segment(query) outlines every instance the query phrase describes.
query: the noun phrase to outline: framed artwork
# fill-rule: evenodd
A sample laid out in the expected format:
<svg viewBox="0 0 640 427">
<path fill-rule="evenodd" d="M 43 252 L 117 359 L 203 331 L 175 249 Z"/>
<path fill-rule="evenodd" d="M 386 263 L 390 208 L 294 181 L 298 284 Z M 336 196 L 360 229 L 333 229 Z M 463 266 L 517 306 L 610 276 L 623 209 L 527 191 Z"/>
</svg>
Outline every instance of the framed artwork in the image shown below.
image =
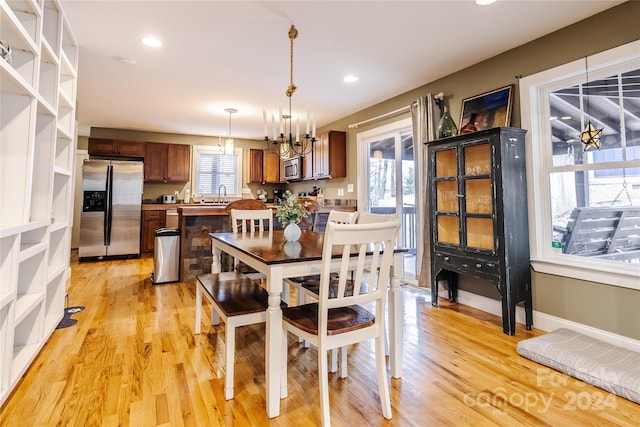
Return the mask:
<svg viewBox="0 0 640 427">
<path fill-rule="evenodd" d="M 511 115 L 513 84 L 505 87 L 494 90 L 468 98 L 463 100 L 460 123 L 460 129 L 459 133 L 463 134 L 496 127 L 509 126 Z"/>
</svg>

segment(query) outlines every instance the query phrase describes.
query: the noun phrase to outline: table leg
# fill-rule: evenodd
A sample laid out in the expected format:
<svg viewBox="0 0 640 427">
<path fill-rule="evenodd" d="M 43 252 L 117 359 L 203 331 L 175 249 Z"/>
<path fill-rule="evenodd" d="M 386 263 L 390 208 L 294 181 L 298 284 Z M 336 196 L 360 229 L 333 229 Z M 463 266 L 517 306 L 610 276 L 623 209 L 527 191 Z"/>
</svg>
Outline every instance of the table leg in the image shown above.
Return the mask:
<svg viewBox="0 0 640 427">
<path fill-rule="evenodd" d="M 221 254 L 221 250 L 217 248 L 213 243 L 212 245 L 212 273 L 220 273 L 221 271 L 221 264 L 220 260 Z"/>
<path fill-rule="evenodd" d="M 273 272 L 267 276 L 268 306 L 266 315 L 265 369 L 266 391 L 266 398 L 267 414 L 270 419 L 279 416 L 280 412 L 280 398 L 287 396 L 286 384 L 281 389 L 281 370 L 282 358 L 287 356 L 282 354 L 283 347 L 282 343 L 283 335 L 282 325 L 281 296 L 283 284 L 281 272 Z"/>
<path fill-rule="evenodd" d="M 393 378 L 400 378 L 402 374 L 403 335 L 403 301 L 402 292 L 400 289 L 400 276 L 402 273 L 402 254 L 394 254 L 394 259 L 391 271 L 391 283 L 389 295 L 389 316 L 390 354 L 390 360 L 391 374 Z"/>
</svg>

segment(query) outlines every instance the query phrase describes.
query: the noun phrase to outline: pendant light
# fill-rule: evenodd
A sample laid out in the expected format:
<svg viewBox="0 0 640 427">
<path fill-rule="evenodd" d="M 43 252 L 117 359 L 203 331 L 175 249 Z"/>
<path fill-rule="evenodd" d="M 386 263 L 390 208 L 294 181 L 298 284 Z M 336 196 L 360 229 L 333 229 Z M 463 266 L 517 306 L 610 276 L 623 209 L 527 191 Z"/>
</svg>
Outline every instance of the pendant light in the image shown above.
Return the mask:
<svg viewBox="0 0 640 427">
<path fill-rule="evenodd" d="M 583 93 L 583 97 L 586 97 L 586 110 L 585 112 L 588 119 L 588 122 L 580 135 L 580 139 L 582 142 L 584 151 L 590 148 L 600 149 L 601 136 L 604 128 L 597 129 L 591 121 L 590 98 L 589 94 Z M 586 83 L 582 87 L 586 90 L 589 82 L 587 57 L 585 57 L 585 63 Z"/>
<path fill-rule="evenodd" d="M 224 154 L 229 155 L 233 155 L 235 152 L 235 145 L 234 140 L 231 136 L 231 115 L 237 113 L 237 109 L 231 108 L 226 108 L 224 111 L 229 113 L 229 124 L 228 135 L 224 142 L 223 148 L 224 150 Z"/>
</svg>

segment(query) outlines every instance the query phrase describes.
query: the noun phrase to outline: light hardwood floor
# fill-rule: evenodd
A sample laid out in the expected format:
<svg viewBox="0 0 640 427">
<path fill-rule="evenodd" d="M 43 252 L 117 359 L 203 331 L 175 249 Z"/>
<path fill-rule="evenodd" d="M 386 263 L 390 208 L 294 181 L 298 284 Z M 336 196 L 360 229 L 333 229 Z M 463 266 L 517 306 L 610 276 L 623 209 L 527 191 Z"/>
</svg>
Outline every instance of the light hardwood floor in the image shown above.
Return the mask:
<svg viewBox="0 0 640 427">
<path fill-rule="evenodd" d="M 234 400 L 224 400 L 221 353 L 222 326 L 204 328 L 208 333 L 193 335 L 195 287 L 193 283 L 151 285 L 149 278 L 153 259 L 148 257 L 137 260 L 73 263 L 69 305 L 87 307 L 73 316 L 79 323 L 69 328 L 56 330 L 0 413 L 0 426 L 314 426 L 320 421 L 315 348 L 304 349 L 290 336 L 289 341 L 289 397 L 281 401 L 281 416 L 270 420 L 265 415 L 264 364 L 264 325 L 239 328 Z M 519 340 L 544 333 L 536 330 L 527 332 L 519 323 L 516 336 L 503 335 L 500 318 L 467 307 L 443 302 L 440 308 L 432 307 L 427 293 L 404 291 L 405 342 L 403 379 L 390 379 L 393 419 L 388 421 L 382 417 L 377 392 L 372 344 L 366 343 L 350 348 L 348 379 L 330 378 L 331 417 L 334 426 L 481 426 L 554 425 L 640 426 L 640 406 L 518 356 L 514 348 Z M 205 308 L 204 322 L 211 320 Z"/>
</svg>

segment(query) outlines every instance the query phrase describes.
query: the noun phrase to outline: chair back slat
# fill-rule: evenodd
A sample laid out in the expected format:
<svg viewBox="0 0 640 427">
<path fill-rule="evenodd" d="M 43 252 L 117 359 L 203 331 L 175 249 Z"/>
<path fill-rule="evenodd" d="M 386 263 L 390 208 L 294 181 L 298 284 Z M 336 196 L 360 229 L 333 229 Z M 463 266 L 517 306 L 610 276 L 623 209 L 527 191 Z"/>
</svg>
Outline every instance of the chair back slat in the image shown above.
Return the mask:
<svg viewBox="0 0 640 427">
<path fill-rule="evenodd" d="M 400 225 L 398 220 L 367 224 L 340 224 L 328 221 L 325 233 L 320 282 L 318 320 L 319 334 L 326 334 L 327 329 L 328 309 L 334 308 L 373 303 L 376 318 L 376 322 L 383 322 L 387 288 L 393 256 L 394 244 Z M 330 282 L 333 278 L 335 284 L 335 273 L 331 274 L 332 255 L 337 252 L 341 253 L 337 293 L 330 295 Z M 353 292 L 348 292 L 347 284 L 351 277 L 351 271 L 354 271 Z M 369 269 L 375 273 L 370 273 L 365 287 L 361 285 L 364 281 L 365 275 Z M 352 255 L 353 250 L 357 248 L 357 255 Z M 372 261 L 367 261 L 368 256 Z"/>
<path fill-rule="evenodd" d="M 367 224 L 385 222 L 394 220 L 399 218 L 396 214 L 375 214 L 363 211 L 358 211 L 357 224 Z"/>
<path fill-rule="evenodd" d="M 347 224 L 352 224 L 356 222 L 358 216 L 358 212 L 352 212 L 332 210 L 329 213 L 327 220 L 327 223 L 334 222 L 332 223 Z"/>
<path fill-rule="evenodd" d="M 272 219 L 273 215 L 271 209 L 257 210 L 243 210 L 231 209 L 231 224 L 233 233 L 239 233 L 237 232 L 246 233 L 263 232 L 265 229 L 265 221 L 267 230 L 272 230 Z"/>
</svg>

